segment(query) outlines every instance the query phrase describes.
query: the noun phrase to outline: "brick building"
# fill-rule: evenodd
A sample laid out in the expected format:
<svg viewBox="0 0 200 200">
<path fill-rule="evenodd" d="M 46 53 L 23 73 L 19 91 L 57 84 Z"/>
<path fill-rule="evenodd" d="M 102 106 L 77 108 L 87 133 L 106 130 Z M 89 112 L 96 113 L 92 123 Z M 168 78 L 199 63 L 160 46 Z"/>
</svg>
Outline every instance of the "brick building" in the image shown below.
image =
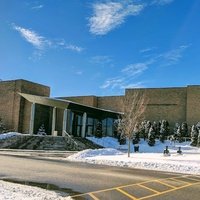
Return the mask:
<svg viewBox="0 0 200 200">
<path fill-rule="evenodd" d="M 168 120 L 172 128 L 175 122 L 186 122 L 191 125 L 200 121 L 200 86 L 194 86 L 167 88 L 125 89 L 125 96 L 105 96 L 101 97 L 97 96 L 88 96 L 68 97 L 50 98 L 50 87 L 24 80 L 13 80 L 9 81 L 0 81 L 0 116 L 6 125 L 7 129 L 24 133 L 36 133 L 42 123 L 45 125 L 45 129 L 48 134 L 54 134 L 62 135 L 65 131 L 71 134 L 84 137 L 87 135 L 94 135 L 98 120 L 102 122 L 103 135 L 114 135 L 113 122 L 123 111 L 123 98 L 131 98 L 135 91 L 145 92 L 145 95 L 148 99 L 147 108 L 145 114 L 146 120 L 157 121 L 163 119 Z"/>
</svg>

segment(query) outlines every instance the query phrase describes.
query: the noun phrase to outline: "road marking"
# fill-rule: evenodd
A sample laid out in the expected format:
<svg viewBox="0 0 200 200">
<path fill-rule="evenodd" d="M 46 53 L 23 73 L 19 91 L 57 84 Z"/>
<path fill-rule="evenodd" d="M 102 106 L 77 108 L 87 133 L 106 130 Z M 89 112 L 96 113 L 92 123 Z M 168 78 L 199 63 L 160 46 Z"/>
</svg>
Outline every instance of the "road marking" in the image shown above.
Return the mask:
<svg viewBox="0 0 200 200">
<path fill-rule="evenodd" d="M 156 196 L 162 194 L 172 191 L 173 191 L 186 187 L 193 185 L 199 184 L 200 183 L 200 179 L 198 183 L 190 183 L 179 179 L 182 178 L 187 178 L 188 175 L 184 176 L 178 176 L 171 178 L 166 178 L 151 180 L 138 183 L 124 185 L 122 186 L 114 187 L 106 189 L 93 191 L 91 192 L 80 194 L 72 196 L 72 198 L 74 197 L 78 197 L 86 195 L 90 195 L 91 197 L 91 193 L 95 198 L 99 199 L 98 198 L 94 196 L 94 194 L 104 192 L 115 190 L 119 191 L 120 189 L 120 193 L 122 190 L 125 194 L 126 192 L 121 189 L 124 188 L 132 186 L 137 185 L 149 190 L 153 191 L 156 194 L 154 194 L 140 198 L 138 198 L 139 199 L 144 199 L 152 196 Z M 146 186 L 145 186 L 141 184 L 149 183 L 157 181 L 157 182 L 161 182 L 161 184 L 166 185 L 168 183 L 163 183 L 164 180 L 174 180 L 176 182 L 181 182 L 186 184 L 186 185 L 178 187 L 172 186 L 170 185 L 169 187 L 173 188 L 172 189 L 161 192 L 158 191 L 150 188 Z M 136 198 L 132 196 L 132 198 L 133 198 L 137 199 L 137 198 Z M 199 178 L 200 178 L 199 176 L 195 176 Z"/>
<path fill-rule="evenodd" d="M 133 200 L 137 200 L 137 198 L 131 195 L 123 190 L 119 188 L 116 188 L 116 190 L 123 194 L 127 196 L 131 199 Z"/>
<path fill-rule="evenodd" d="M 164 185 L 175 189 L 176 188 L 178 187 L 176 187 L 161 181 L 158 180 L 154 181 Z"/>
<path fill-rule="evenodd" d="M 186 178 L 190 180 L 191 180 L 195 181 L 200 182 L 200 180 L 198 180 L 194 178 L 188 177 L 184 177 Z"/>
<path fill-rule="evenodd" d="M 139 186 L 151 191 L 157 194 L 160 194 L 160 192 L 151 188 L 148 187 L 141 184 L 136 184 Z"/>
<path fill-rule="evenodd" d="M 200 183 L 199 182 L 197 183 L 193 183 L 182 186 L 175 189 L 165 190 L 167 191 L 160 192 L 160 194 L 154 194 L 143 197 L 138 199 L 139 200 L 141 200 L 156 196 L 159 196 L 163 194 L 178 190 L 192 185 L 196 185 Z"/>
<path fill-rule="evenodd" d="M 182 176 L 183 177 L 173 178 L 172 179 L 178 182 L 182 182 L 188 184 L 189 184 L 191 183 L 180 179 L 181 178 L 186 178 Z"/>
<path fill-rule="evenodd" d="M 99 200 L 96 196 L 91 193 L 89 193 L 87 194 L 95 200 Z"/>
</svg>

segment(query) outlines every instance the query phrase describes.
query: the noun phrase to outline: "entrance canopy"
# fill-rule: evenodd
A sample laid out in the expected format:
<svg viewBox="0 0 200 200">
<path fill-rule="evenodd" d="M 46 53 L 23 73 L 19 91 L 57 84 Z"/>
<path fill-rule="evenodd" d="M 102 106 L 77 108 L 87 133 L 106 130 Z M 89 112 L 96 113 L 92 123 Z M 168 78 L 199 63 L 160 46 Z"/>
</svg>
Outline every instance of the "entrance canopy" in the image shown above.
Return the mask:
<svg viewBox="0 0 200 200">
<path fill-rule="evenodd" d="M 118 116 L 124 114 L 121 112 L 117 112 L 109 110 L 103 109 L 85 105 L 67 100 L 60 99 L 34 95 L 23 93 L 18 93 L 27 100 L 32 103 L 34 103 L 47 106 L 54 107 L 62 109 L 68 109 L 81 112 L 86 112 L 89 114 L 94 114 L 95 112 L 95 115 L 102 116 L 106 115 L 107 117 L 118 118 Z"/>
</svg>

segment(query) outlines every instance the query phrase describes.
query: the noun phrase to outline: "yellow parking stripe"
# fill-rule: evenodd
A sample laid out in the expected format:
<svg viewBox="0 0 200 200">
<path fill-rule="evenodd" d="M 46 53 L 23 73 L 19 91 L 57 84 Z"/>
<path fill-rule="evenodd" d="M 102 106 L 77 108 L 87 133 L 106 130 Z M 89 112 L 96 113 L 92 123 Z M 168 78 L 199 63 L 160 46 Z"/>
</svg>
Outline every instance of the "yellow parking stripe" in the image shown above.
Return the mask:
<svg viewBox="0 0 200 200">
<path fill-rule="evenodd" d="M 137 200 L 137 198 L 131 195 L 123 190 L 119 188 L 116 188 L 116 190 L 127 196 L 131 199 L 133 200 Z"/>
<path fill-rule="evenodd" d="M 199 184 L 199 182 L 197 183 L 189 184 L 173 189 L 168 190 L 164 191 L 159 193 L 161 194 L 154 194 L 143 197 L 138 199 L 138 200 L 142 200 L 148 198 L 156 196 L 159 196 L 166 193 L 178 190 L 189 186 Z"/>
<path fill-rule="evenodd" d="M 194 180 L 195 181 L 200 182 L 200 180 L 194 178 L 188 177 L 184 177 L 190 180 Z"/>
<path fill-rule="evenodd" d="M 161 184 L 175 189 L 176 188 L 178 187 L 176 187 L 161 181 L 157 180 L 154 182 L 157 182 Z"/>
<path fill-rule="evenodd" d="M 182 182 L 187 184 L 190 184 L 191 183 L 180 179 L 179 179 L 184 177 L 172 178 L 172 180 L 178 181 L 177 182 Z M 185 178 L 185 177 L 184 178 Z"/>
<path fill-rule="evenodd" d="M 149 190 L 157 194 L 160 194 L 160 192 L 151 188 L 148 187 L 141 184 L 136 184 L 139 186 Z"/>
<path fill-rule="evenodd" d="M 100 200 L 98 198 L 91 193 L 88 193 L 89 197 L 90 196 L 95 200 Z"/>
<path fill-rule="evenodd" d="M 110 191 L 118 189 L 120 189 L 132 186 L 137 185 L 143 187 L 143 188 L 146 187 L 146 189 L 150 190 L 150 188 L 149 188 L 145 186 L 141 185 L 142 184 L 148 183 L 156 181 L 160 181 L 162 182 L 164 180 L 173 180 L 177 182 L 187 183 L 186 184 L 186 185 L 180 187 L 174 188 L 172 189 L 175 190 L 184 187 L 186 187 L 191 185 L 193 185 L 188 182 L 181 180 L 178 179 L 180 178 L 187 177 L 188 175 L 186 176 L 176 176 L 172 178 L 166 178 L 151 180 L 146 181 L 138 183 L 124 185 L 122 186 L 114 187 L 106 189 L 94 191 L 86 193 L 80 194 L 79 194 L 72 196 L 73 197 L 71 198 L 76 197 L 87 195 L 98 193 Z M 154 196 L 160 194 L 164 193 L 163 192 L 159 192 L 155 190 L 151 189 L 156 194 L 153 194 Z M 200 176 L 195 176 L 199 178 Z M 172 185 L 171 187 L 173 187 Z M 200 184 L 200 181 L 199 182 Z"/>
</svg>

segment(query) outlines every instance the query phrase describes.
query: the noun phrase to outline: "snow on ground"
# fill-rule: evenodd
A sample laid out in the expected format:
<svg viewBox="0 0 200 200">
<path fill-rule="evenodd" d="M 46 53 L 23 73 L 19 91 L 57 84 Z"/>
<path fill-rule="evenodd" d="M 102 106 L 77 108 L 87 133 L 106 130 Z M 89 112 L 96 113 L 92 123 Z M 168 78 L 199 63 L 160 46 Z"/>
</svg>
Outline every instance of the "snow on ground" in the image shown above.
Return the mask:
<svg viewBox="0 0 200 200">
<path fill-rule="evenodd" d="M 33 187 L 19 184 L 11 183 L 0 180 L 0 200 L 72 200 L 72 198 L 68 197 L 63 197 L 56 193 L 57 192 L 50 191 L 36 187 Z M 8 133 L 0 134 L 0 140 L 6 139 L 12 137 L 19 135 L 21 135 L 21 133 L 14 132 L 10 132 Z"/>
<path fill-rule="evenodd" d="M 23 185 L 11 183 L 3 181 L 0 180 L 0 200 L 72 200 L 72 198 L 68 197 L 62 197 L 56 193 L 52 191 L 50 191 L 43 189 L 40 188 Z"/>
<path fill-rule="evenodd" d="M 127 152 L 127 145 L 120 145 L 115 138 L 106 137 L 101 139 L 99 138 L 89 137 L 90 140 L 107 148 L 104 149 L 94 150 L 85 150 L 70 156 L 66 159 L 73 161 L 77 161 L 86 162 L 94 164 L 100 164 L 114 166 L 126 167 L 135 168 L 164 171 L 181 173 L 194 174 L 200 174 L 200 148 L 192 147 L 188 144 L 191 142 L 175 143 L 175 144 L 168 141 L 162 143 L 157 140 L 155 146 L 151 147 L 148 145 L 146 141 L 141 140 L 139 144 L 139 153 L 132 153 L 128 159 Z M 167 145 L 170 152 L 170 156 L 164 156 L 163 151 Z M 183 154 L 181 155 L 177 154 L 178 147 L 181 147 Z M 131 143 L 131 152 L 133 152 L 134 147 Z"/>
<path fill-rule="evenodd" d="M 0 140 L 6 139 L 12 137 L 19 135 L 21 135 L 21 133 L 13 132 L 10 132 L 6 133 L 0 134 Z"/>
</svg>

